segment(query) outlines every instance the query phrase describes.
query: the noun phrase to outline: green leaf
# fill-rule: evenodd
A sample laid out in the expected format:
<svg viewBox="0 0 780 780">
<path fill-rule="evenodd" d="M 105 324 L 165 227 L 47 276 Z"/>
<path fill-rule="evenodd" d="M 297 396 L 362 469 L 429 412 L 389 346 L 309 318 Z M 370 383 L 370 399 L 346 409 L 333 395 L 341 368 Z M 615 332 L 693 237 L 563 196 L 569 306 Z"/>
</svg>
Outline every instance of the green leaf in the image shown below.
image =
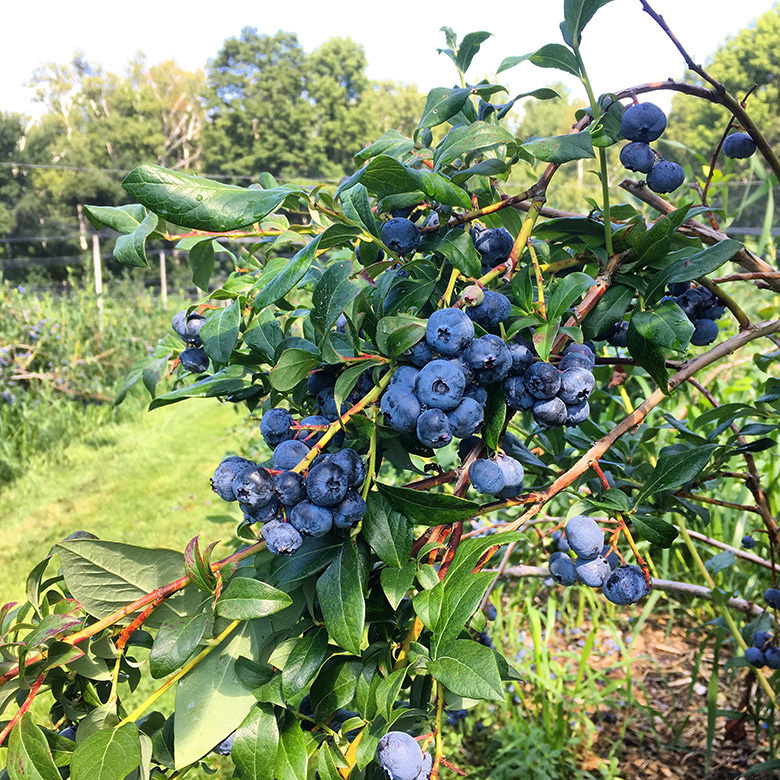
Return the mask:
<svg viewBox="0 0 780 780">
<path fill-rule="evenodd" d="M 428 94 L 418 128 L 429 128 L 441 124 L 459 113 L 472 91 L 468 88 L 433 88 Z"/>
<path fill-rule="evenodd" d="M 254 310 L 258 311 L 278 301 L 288 294 L 305 276 L 315 259 L 321 236 L 319 236 L 307 244 L 290 259 L 285 261 L 283 267 L 268 278 L 263 275 L 258 279 L 259 289 L 253 303 Z"/>
<path fill-rule="evenodd" d="M 578 77 L 580 76 L 580 70 L 574 53 L 568 48 L 560 44 L 546 44 L 534 52 L 525 55 L 505 58 L 499 67 L 497 73 L 507 70 L 527 60 L 540 67 L 558 69 Z"/>
<path fill-rule="evenodd" d="M 389 500 L 391 505 L 404 515 L 411 523 L 429 526 L 451 523 L 466 519 L 472 516 L 480 508 L 477 503 L 451 495 L 439 493 L 428 492 L 376 483 L 377 489 Z"/>
<path fill-rule="evenodd" d="M 631 356 L 636 359 L 640 366 L 644 368 L 656 382 L 664 394 L 668 394 L 668 374 L 665 364 L 666 356 L 662 348 L 645 338 L 635 327 L 632 319 L 629 323 L 627 335 L 627 347 Z"/>
<path fill-rule="evenodd" d="M 212 542 L 206 549 L 205 554 L 201 552 L 199 545 L 199 533 L 186 545 L 184 556 L 185 570 L 187 575 L 198 588 L 209 593 L 214 593 L 216 584 L 216 575 L 212 572 L 209 561 L 211 552 L 218 542 Z"/>
<path fill-rule="evenodd" d="M 365 287 L 367 283 L 365 280 L 349 279 L 353 272 L 351 261 L 341 261 L 332 264 L 326 269 L 314 290 L 312 297 L 311 322 L 320 333 L 324 335 L 331 330 L 344 310 Z"/>
<path fill-rule="evenodd" d="M 333 641 L 354 655 L 359 655 L 365 617 L 365 605 L 359 560 L 355 546 L 351 541 L 346 541 L 338 555 L 317 581 L 316 589 L 322 610 L 324 622 L 329 634 Z"/>
<path fill-rule="evenodd" d="M 538 160 L 549 163 L 560 164 L 579 159 L 595 157 L 590 132 L 584 131 L 582 132 L 544 138 L 534 138 L 527 141 L 520 147 Z"/>
<path fill-rule="evenodd" d="M 440 613 L 433 631 L 433 637 L 431 643 L 431 651 L 432 657 L 437 658 L 441 650 L 448 647 L 460 634 L 478 607 L 481 600 L 495 575 L 490 572 L 481 572 L 453 580 L 446 577 L 444 581 L 444 591 Z"/>
<path fill-rule="evenodd" d="M 385 155 L 398 158 L 402 157 L 411 151 L 415 146 L 413 140 L 403 135 L 396 129 L 392 128 L 387 131 L 376 141 L 366 147 L 353 157 L 358 165 L 362 165 L 368 160 L 379 155 Z"/>
<path fill-rule="evenodd" d="M 376 343 L 381 353 L 388 357 L 395 358 L 414 345 L 424 337 L 427 321 L 410 315 L 400 314 L 394 316 L 384 317 L 378 322 L 376 334 Z"/>
<path fill-rule="evenodd" d="M 276 349 L 284 339 L 284 335 L 280 325 L 268 309 L 253 319 L 252 324 L 243 332 L 243 342 L 259 353 L 265 362 L 270 365 L 274 365 L 276 361 Z"/>
<path fill-rule="evenodd" d="M 436 251 L 442 254 L 459 271 L 468 277 L 476 277 L 481 275 L 481 260 L 468 231 L 461 229 L 452 229 L 445 235 L 436 247 Z"/>
<path fill-rule="evenodd" d="M 118 207 L 112 207 L 88 205 L 84 205 L 84 211 L 94 228 L 99 231 L 104 225 L 120 233 L 133 233 L 143 221 L 146 215 L 146 210 L 140 204 L 130 204 Z"/>
<path fill-rule="evenodd" d="M 184 576 L 184 563 L 182 554 L 176 551 L 156 548 L 146 548 L 99 540 L 62 541 L 56 547 L 68 591 L 91 616 L 100 619 L 107 617 L 128 604 Z M 155 609 L 145 623 L 150 627 L 159 627 L 162 622 L 199 611 L 201 596 L 195 587 L 190 586 L 168 597 Z"/>
<path fill-rule="evenodd" d="M 293 601 L 289 595 L 263 582 L 247 577 L 233 576 L 227 586 L 216 603 L 217 614 L 232 620 L 243 620 L 264 617 L 280 611 L 291 605 Z"/>
<path fill-rule="evenodd" d="M 161 217 L 177 225 L 197 230 L 223 232 L 240 229 L 257 222 L 277 208 L 291 192 L 302 192 L 298 187 L 282 187 L 271 189 L 247 189 L 173 171 L 150 163 L 135 168 L 122 182 L 124 189 L 139 202 Z"/>
<path fill-rule="evenodd" d="M 632 315 L 631 324 L 641 336 L 649 342 L 663 349 L 669 349 L 677 351 L 684 351 L 689 342 L 694 330 L 694 326 L 675 302 L 669 301 L 659 304 L 655 309 L 641 312 L 636 312 Z"/>
<path fill-rule="evenodd" d="M 400 568 L 396 568 L 388 566 L 381 569 L 380 579 L 381 585 L 387 599 L 393 609 L 397 609 L 401 601 L 411 587 L 414 581 L 417 569 L 416 564 L 413 560 Z"/>
<path fill-rule="evenodd" d="M 690 204 L 684 204 L 683 206 L 657 220 L 653 226 L 640 238 L 634 246 L 634 255 L 646 265 L 654 262 L 664 257 L 669 251 L 674 233 L 687 218 L 690 210 Z"/>
<path fill-rule="evenodd" d="M 158 224 L 158 217 L 153 213 L 149 213 L 138 227 L 132 233 L 119 236 L 116 240 L 113 251 L 114 257 L 121 263 L 128 266 L 145 268 L 150 267 L 145 252 L 146 239 L 155 231 Z"/>
<path fill-rule="evenodd" d="M 428 663 L 428 670 L 432 676 L 454 694 L 468 698 L 503 701 L 505 696 L 502 686 L 498 665 L 494 651 L 472 640 L 456 640 L 437 659 Z"/>
<path fill-rule="evenodd" d="M 615 284 L 607 290 L 594 308 L 584 319 L 582 325 L 583 334 L 586 339 L 591 339 L 603 333 L 606 329 L 622 319 L 633 299 L 635 292 L 632 288 L 621 284 Z"/>
<path fill-rule="evenodd" d="M 548 361 L 554 342 L 559 331 L 559 321 L 557 319 L 546 322 L 535 328 L 532 339 L 537 351 L 537 353 L 542 360 Z"/>
<path fill-rule="evenodd" d="M 24 643 L 27 648 L 32 648 L 48 641 L 59 635 L 81 626 L 83 620 L 72 616 L 53 613 L 45 616 L 31 632 L 24 637 Z"/>
<path fill-rule="evenodd" d="M 493 546 L 497 547 L 522 540 L 524 536 L 517 532 L 505 532 L 497 535 L 463 540 L 460 544 L 452 560 L 445 579 L 457 580 L 468 576 L 486 550 Z"/>
<path fill-rule="evenodd" d="M 599 9 L 612 0 L 564 0 L 564 20 L 560 26 L 564 40 L 570 46 L 579 45 L 583 29 Z"/>
<path fill-rule="evenodd" d="M 308 758 L 306 743 L 300 723 L 294 717 L 288 717 L 281 733 L 281 738 L 279 742 L 274 776 L 278 780 L 307 780 L 307 766 Z"/>
<path fill-rule="evenodd" d="M 501 436 L 504 429 L 507 408 L 503 392 L 502 387 L 498 385 L 489 389 L 485 412 L 484 436 L 486 445 L 492 450 L 497 451 L 499 447 Z"/>
<path fill-rule="evenodd" d="M 287 557 L 283 556 L 275 557 L 271 564 L 271 580 L 275 586 L 289 592 L 304 583 L 309 577 L 322 571 L 329 565 L 338 554 L 341 549 L 341 545 L 319 538 L 305 538 L 301 547 L 295 555 Z"/>
<path fill-rule="evenodd" d="M 54 762 L 50 748 L 42 731 L 35 723 L 30 714 L 26 712 L 12 729 L 8 745 L 7 768 L 10 780 L 60 780 L 60 774 Z"/>
<path fill-rule="evenodd" d="M 731 550 L 727 550 L 712 557 L 705 562 L 705 566 L 712 576 L 714 576 L 723 570 L 733 565 L 736 561 L 736 557 L 735 552 Z"/>
<path fill-rule="evenodd" d="M 439 618 L 441 611 L 444 592 L 444 584 L 440 582 L 433 587 L 415 594 L 413 601 L 413 605 L 415 612 L 428 630 L 433 630 Z M 437 576 L 434 572 L 433 577 Z"/>
<path fill-rule="evenodd" d="M 462 125 L 452 128 L 437 146 L 433 156 L 434 170 L 438 171 L 441 167 L 454 162 L 459 158 L 479 152 L 483 153 L 501 146 L 515 145 L 515 137 L 503 127 L 483 121 L 478 121 L 470 125 Z"/>
<path fill-rule="evenodd" d="M 581 272 L 575 272 L 565 276 L 556 286 L 551 295 L 547 308 L 547 317 L 551 320 L 560 318 L 595 282 L 589 275 Z"/>
<path fill-rule="evenodd" d="M 233 301 L 229 306 L 214 310 L 209 314 L 200 331 L 200 336 L 203 342 L 203 348 L 209 357 L 217 363 L 227 363 L 238 340 L 239 326 L 241 319 L 241 312 L 238 301 Z"/>
<path fill-rule="evenodd" d="M 349 219 L 358 224 L 370 234 L 378 238 L 380 235 L 365 186 L 359 184 L 345 191 L 341 199 L 343 212 Z M 403 139 L 412 147 L 412 142 L 408 139 Z"/>
<path fill-rule="evenodd" d="M 413 529 L 405 516 L 395 509 L 387 497 L 377 492 L 371 492 L 368 497 L 366 514 L 363 520 L 362 530 L 366 539 L 382 561 L 389 566 L 402 567 L 408 562 L 413 542 Z"/>
<path fill-rule="evenodd" d="M 659 518 L 647 516 L 633 516 L 632 521 L 636 529 L 640 536 L 652 544 L 665 548 L 671 547 L 678 534 L 677 529 L 669 523 Z"/>
<path fill-rule="evenodd" d="M 351 660 L 330 665 L 320 673 L 311 688 L 310 696 L 315 718 L 319 722 L 323 721 L 339 709 L 348 706 L 354 697 L 357 683 L 363 667 L 362 661 L 357 660 Z"/>
<path fill-rule="evenodd" d="M 474 57 L 478 52 L 482 44 L 493 34 L 483 31 L 469 33 L 464 36 L 459 45 L 456 60 L 456 64 L 460 72 L 465 74 L 469 67 Z"/>
<path fill-rule="evenodd" d="M 323 742 L 320 746 L 318 755 L 317 768 L 317 774 L 321 780 L 342 780 L 342 776 L 339 772 L 339 768 L 346 765 L 342 757 L 337 748 L 329 746 L 327 742 Z M 338 755 L 338 763 L 333 754 L 334 750 Z"/>
<path fill-rule="evenodd" d="M 234 734 L 231 757 L 242 777 L 258 780 L 273 780 L 277 757 L 279 738 L 279 731 L 273 706 L 265 703 L 258 703 L 250 712 Z"/>
<path fill-rule="evenodd" d="M 198 243 L 189 250 L 189 260 L 192 272 L 192 278 L 193 282 L 197 287 L 206 292 L 208 291 L 209 283 L 213 271 L 215 258 L 215 243 L 212 239 Z"/>
<path fill-rule="evenodd" d="M 473 176 L 479 176 L 494 177 L 502 175 L 510 170 L 510 166 L 501 160 L 494 158 L 488 158 L 464 170 L 460 170 L 452 174 L 451 179 L 457 185 L 462 186 L 467 180 Z"/>
<path fill-rule="evenodd" d="M 138 729 L 135 724 L 129 723 L 115 729 L 103 729 L 95 732 L 77 745 L 70 762 L 71 779 L 76 780 L 121 780 L 141 764 L 142 755 Z"/>
<path fill-rule="evenodd" d="M 296 387 L 320 363 L 320 356 L 307 350 L 294 348 L 283 351 L 276 365 L 269 373 L 269 379 L 272 386 L 280 392 L 287 392 Z"/>
<path fill-rule="evenodd" d="M 200 647 L 210 617 L 205 611 L 164 622 L 156 635 L 149 657 L 149 670 L 152 677 L 157 678 L 165 677 L 183 666 L 196 649 Z"/>
<path fill-rule="evenodd" d="M 282 673 L 282 688 L 285 699 L 289 699 L 302 690 L 308 687 L 327 658 L 328 650 L 328 634 L 324 628 L 316 628 L 297 640 L 285 663 Z"/>
<path fill-rule="evenodd" d="M 155 398 L 149 406 L 150 410 L 189 398 L 200 397 L 211 397 L 222 396 L 239 391 L 251 383 L 244 378 L 245 370 L 243 366 L 234 364 L 189 385 L 184 386 L 163 395 Z"/>
<path fill-rule="evenodd" d="M 340 408 L 345 399 L 354 388 L 362 375 L 368 370 L 383 363 L 381 361 L 367 360 L 359 362 L 343 371 L 338 377 L 334 389 L 334 396 L 336 408 Z"/>
<path fill-rule="evenodd" d="M 662 492 L 675 490 L 694 479 L 706 466 L 718 446 L 714 444 L 707 444 L 694 447 L 670 454 L 662 454 L 636 500 L 637 505 L 643 498 Z"/>
<path fill-rule="evenodd" d="M 392 716 L 393 706 L 399 698 L 402 685 L 406 677 L 406 668 L 401 668 L 391 674 L 387 677 L 381 680 L 376 689 L 375 695 L 378 712 L 389 722 Z"/>
</svg>

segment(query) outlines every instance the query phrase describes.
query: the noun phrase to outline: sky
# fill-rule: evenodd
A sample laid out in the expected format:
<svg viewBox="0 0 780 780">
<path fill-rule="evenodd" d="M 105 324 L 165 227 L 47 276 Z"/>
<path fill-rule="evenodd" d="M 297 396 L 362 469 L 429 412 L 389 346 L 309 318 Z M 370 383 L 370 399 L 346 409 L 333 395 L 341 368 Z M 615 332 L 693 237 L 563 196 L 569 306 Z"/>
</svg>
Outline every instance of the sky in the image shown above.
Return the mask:
<svg viewBox="0 0 780 780">
<path fill-rule="evenodd" d="M 515 0 L 483 6 L 490 10 L 480 17 L 476 0 L 451 0 L 445 3 L 400 1 L 375 3 L 353 0 L 295 0 L 291 2 L 260 0 L 224 0 L 220 3 L 177 3 L 143 0 L 123 3 L 88 0 L 31 0 L 6 3 L 3 9 L 4 44 L 0 49 L 0 109 L 35 116 L 42 111 L 33 101 L 33 90 L 25 86 L 35 68 L 46 62 L 68 63 L 77 49 L 109 71 L 122 72 L 137 52 L 142 51 L 150 64 L 174 58 L 185 69 L 204 67 L 226 38 L 238 34 L 242 26 L 254 26 L 262 33 L 295 32 L 307 52 L 334 36 L 349 37 L 365 46 L 369 78 L 417 84 L 422 91 L 455 83 L 455 70 L 449 59 L 435 50 L 445 46 L 441 25 L 451 26 L 459 36 L 478 29 L 494 33 L 475 59 L 467 79 L 493 78 L 502 58 L 529 53 L 547 43 L 561 41 L 558 24 L 562 18 L 563 0 Z M 583 35 L 582 52 L 596 93 L 618 90 L 649 81 L 681 77 L 685 68 L 678 52 L 636 0 L 615 0 L 601 9 Z M 652 0 L 653 9 L 661 13 L 697 63 L 705 60 L 720 44 L 773 6 L 773 0 Z M 511 96 L 549 84 L 563 75 L 525 63 L 500 75 Z M 653 101 L 666 108 L 672 93 L 657 93 Z M 571 76 L 562 81 L 579 95 L 580 87 Z"/>
</svg>

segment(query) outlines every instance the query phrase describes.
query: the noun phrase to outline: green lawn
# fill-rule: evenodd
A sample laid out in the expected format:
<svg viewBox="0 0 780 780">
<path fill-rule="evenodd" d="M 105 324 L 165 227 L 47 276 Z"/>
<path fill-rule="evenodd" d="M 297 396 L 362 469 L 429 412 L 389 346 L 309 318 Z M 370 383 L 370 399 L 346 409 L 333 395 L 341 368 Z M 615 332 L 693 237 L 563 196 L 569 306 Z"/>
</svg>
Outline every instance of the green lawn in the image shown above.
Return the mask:
<svg viewBox="0 0 780 780">
<path fill-rule="evenodd" d="M 239 437 L 233 430 L 243 419 L 230 404 L 223 406 L 213 400 L 193 400 L 144 414 L 135 421 L 97 429 L 90 438 L 64 449 L 62 457 L 53 458 L 13 484 L 0 495 L 0 524 L 3 542 L 0 552 L 0 604 L 23 598 L 25 577 L 34 564 L 49 552 L 53 544 L 77 530 L 89 531 L 100 538 L 142 545 L 182 549 L 193 536 L 202 532 L 205 541 L 232 539 L 239 514 L 235 506 L 226 504 L 210 491 L 209 477 L 225 453 L 238 449 Z"/>
</svg>

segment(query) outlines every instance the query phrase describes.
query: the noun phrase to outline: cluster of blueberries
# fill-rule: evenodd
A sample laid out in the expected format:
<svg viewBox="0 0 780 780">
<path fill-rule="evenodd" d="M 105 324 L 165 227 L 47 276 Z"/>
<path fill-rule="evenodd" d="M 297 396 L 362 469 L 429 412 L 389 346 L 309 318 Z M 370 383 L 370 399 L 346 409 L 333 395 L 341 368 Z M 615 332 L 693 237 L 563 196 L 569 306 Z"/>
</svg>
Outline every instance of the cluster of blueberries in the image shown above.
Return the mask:
<svg viewBox="0 0 780 780">
<path fill-rule="evenodd" d="M 689 343 L 694 346 L 705 346 L 713 342 L 718 337 L 719 327 L 716 321 L 725 314 L 725 307 L 717 296 L 704 287 L 694 287 L 690 281 L 670 284 L 667 293 L 659 302 L 673 301 L 678 305 L 695 328 Z M 622 348 L 627 346 L 628 321 L 623 320 L 616 323 L 596 337 L 596 341 L 605 341 L 612 346 Z"/>
<path fill-rule="evenodd" d="M 620 605 L 634 604 L 648 594 L 649 590 L 642 570 L 637 565 L 621 566 L 617 554 L 605 545 L 604 532 L 592 517 L 577 514 L 566 523 L 565 538 L 558 536 L 559 549 L 551 555 L 548 564 L 552 579 L 560 585 L 571 586 L 579 581 L 592 588 L 602 588 L 603 595 L 611 602 Z M 573 560 L 566 552 L 572 551 L 576 556 Z"/>
<path fill-rule="evenodd" d="M 366 503 L 358 491 L 365 478 L 365 466 L 359 454 L 351 448 L 341 449 L 332 454 L 322 453 L 314 459 L 305 477 L 293 470 L 309 453 L 322 436 L 327 425 L 315 416 L 312 424 L 307 417 L 294 427 L 292 415 L 285 409 L 278 408 L 267 411 L 261 421 L 261 432 L 267 444 L 273 448 L 272 469 L 267 469 L 239 456 L 229 456 L 218 465 L 212 480 L 212 488 L 224 501 L 238 501 L 249 523 L 262 522 L 261 534 L 269 551 L 275 555 L 292 555 L 302 546 L 302 536 L 320 537 L 334 528 L 347 529 L 357 524 L 366 513 Z"/>
<path fill-rule="evenodd" d="M 172 329 L 188 346 L 179 354 L 179 360 L 183 368 L 193 373 L 203 373 L 209 369 L 209 359 L 202 346 L 202 341 L 200 337 L 200 330 L 206 319 L 203 315 L 195 312 L 188 314 L 186 310 L 177 313 L 172 320 Z"/>
<path fill-rule="evenodd" d="M 376 759 L 389 780 L 429 780 L 434 758 L 427 751 L 424 755 L 416 740 L 407 733 L 398 731 L 389 731 L 379 741 L 376 753 Z"/>
<path fill-rule="evenodd" d="M 764 630 L 755 632 L 753 636 L 753 645 L 747 648 L 744 654 L 746 661 L 751 665 L 758 668 L 767 667 L 773 670 L 780 669 L 780 647 L 775 646 L 773 634 Z"/>
<path fill-rule="evenodd" d="M 656 193 L 668 193 L 674 191 L 683 184 L 685 177 L 682 167 L 676 163 L 664 159 L 650 147 L 649 142 L 657 140 L 667 127 L 667 118 L 663 111 L 654 104 L 646 102 L 632 105 L 623 112 L 621 123 L 621 133 L 630 142 L 620 151 L 620 161 L 628 170 L 647 174 L 646 181 L 648 187 Z"/>
</svg>

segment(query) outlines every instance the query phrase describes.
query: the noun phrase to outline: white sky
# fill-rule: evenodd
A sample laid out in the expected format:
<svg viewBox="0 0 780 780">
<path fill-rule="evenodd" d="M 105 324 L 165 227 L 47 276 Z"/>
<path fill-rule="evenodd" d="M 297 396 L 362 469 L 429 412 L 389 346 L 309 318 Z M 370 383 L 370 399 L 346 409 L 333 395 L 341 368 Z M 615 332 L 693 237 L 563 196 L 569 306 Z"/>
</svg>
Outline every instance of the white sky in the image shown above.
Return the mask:
<svg viewBox="0 0 780 780">
<path fill-rule="evenodd" d="M 296 33 L 307 52 L 333 36 L 349 37 L 365 46 L 369 78 L 419 84 L 421 90 L 454 84 L 455 72 L 449 59 L 435 51 L 445 45 L 441 25 L 453 27 L 459 36 L 479 28 L 495 33 L 474 60 L 468 81 L 493 76 L 503 57 L 529 53 L 545 43 L 561 41 L 558 25 L 562 15 L 563 0 L 510 0 L 482 5 L 474 0 L 450 0 L 446 3 L 397 0 L 375 3 L 353 0 L 225 0 L 220 3 L 189 3 L 142 0 L 121 3 L 89 0 L 8 0 L 2 9 L 4 41 L 0 51 L 0 110 L 37 114 L 41 110 L 32 103 L 32 90 L 23 86 L 37 66 L 45 62 L 68 62 L 76 49 L 109 70 L 121 72 L 137 51 L 143 51 L 151 64 L 173 58 L 185 69 L 196 69 L 216 54 L 225 38 L 238 34 L 242 26 L 251 25 L 270 35 L 280 29 Z M 684 64 L 673 46 L 641 8 L 639 0 L 616 0 L 600 10 L 583 37 L 582 50 L 596 93 L 612 91 L 649 81 L 682 76 Z M 653 0 L 653 7 L 664 17 L 697 62 L 706 58 L 719 44 L 773 6 L 770 0 Z M 563 75 L 524 63 L 500 76 L 512 96 L 547 84 Z M 653 101 L 667 107 L 672 94 L 658 92 Z"/>
</svg>

